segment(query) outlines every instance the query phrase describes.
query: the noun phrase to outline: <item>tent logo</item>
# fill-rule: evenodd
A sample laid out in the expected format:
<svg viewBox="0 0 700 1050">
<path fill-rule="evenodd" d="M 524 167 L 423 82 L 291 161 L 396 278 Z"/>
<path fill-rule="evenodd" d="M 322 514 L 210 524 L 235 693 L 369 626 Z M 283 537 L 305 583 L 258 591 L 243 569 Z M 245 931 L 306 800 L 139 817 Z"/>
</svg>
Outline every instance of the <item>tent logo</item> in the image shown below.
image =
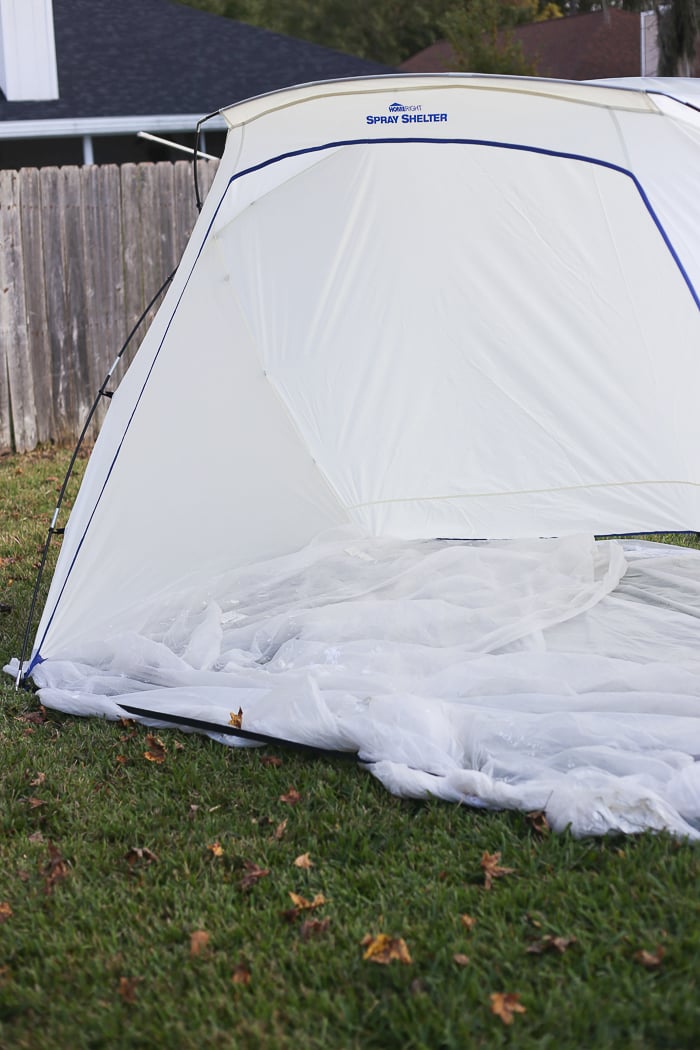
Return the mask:
<svg viewBox="0 0 700 1050">
<path fill-rule="evenodd" d="M 448 117 L 446 113 L 422 113 L 422 104 L 405 104 L 394 101 L 388 107 L 388 115 L 384 114 L 379 115 L 371 114 L 366 115 L 366 123 L 370 125 L 377 124 L 390 124 L 428 123 L 447 122 Z"/>
</svg>

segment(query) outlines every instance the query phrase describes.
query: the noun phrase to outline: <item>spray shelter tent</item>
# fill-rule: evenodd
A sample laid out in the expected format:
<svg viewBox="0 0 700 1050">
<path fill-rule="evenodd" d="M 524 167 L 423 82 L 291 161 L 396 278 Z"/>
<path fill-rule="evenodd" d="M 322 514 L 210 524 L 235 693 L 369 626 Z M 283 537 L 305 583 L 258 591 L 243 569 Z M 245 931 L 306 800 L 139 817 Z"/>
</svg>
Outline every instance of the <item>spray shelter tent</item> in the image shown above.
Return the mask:
<svg viewBox="0 0 700 1050">
<path fill-rule="evenodd" d="M 238 710 L 248 731 L 356 753 L 393 792 L 547 811 L 553 824 L 582 833 L 662 827 L 696 838 L 700 819 L 700 555 L 690 549 L 593 537 L 700 529 L 700 111 L 659 81 L 631 87 L 464 75 L 396 76 L 313 84 L 274 93 L 222 110 L 229 127 L 225 153 L 171 287 L 134 361 L 115 393 L 70 518 L 27 670 L 45 704 L 68 711 L 204 725 L 229 743 L 224 729 Z"/>
</svg>

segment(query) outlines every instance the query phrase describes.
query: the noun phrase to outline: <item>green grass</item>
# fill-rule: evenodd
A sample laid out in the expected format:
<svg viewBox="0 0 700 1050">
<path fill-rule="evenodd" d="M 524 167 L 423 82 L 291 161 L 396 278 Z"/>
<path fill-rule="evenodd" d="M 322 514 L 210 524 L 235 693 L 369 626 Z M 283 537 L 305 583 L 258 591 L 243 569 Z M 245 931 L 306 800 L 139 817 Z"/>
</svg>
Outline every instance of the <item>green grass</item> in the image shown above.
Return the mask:
<svg viewBox="0 0 700 1050">
<path fill-rule="evenodd" d="M 9 679 L 1 686 L 0 733 L 0 901 L 12 910 L 0 924 L 0 1045 L 4 1048 L 191 1047 L 380 1050 L 490 1047 L 696 1048 L 700 1043 L 700 1007 L 695 984 L 700 968 L 700 853 L 663 835 L 581 841 L 537 832 L 521 813 L 493 814 L 452 805 L 396 800 L 354 763 L 280 754 L 281 766 L 266 765 L 259 750 L 235 751 L 196 736 L 162 731 L 167 752 L 161 764 L 146 760 L 147 728 L 42 713 L 32 694 L 15 692 Z M 0 601 L 13 609 L 0 614 L 0 661 L 18 653 L 36 564 L 67 457 L 63 451 L 0 459 Z M 413 962 L 382 966 L 363 959 L 362 938 L 380 932 L 405 939 Z M 327 927 L 304 938 L 303 918 L 288 922 L 289 892 L 327 898 L 311 916 L 330 920 Z M 490 1010 L 490 994 L 517 993 L 526 1011 L 507 1026 Z M 502 864 L 517 869 L 485 890 L 482 852 L 502 853 Z M 549 934 L 577 938 L 565 951 L 526 952 Z M 247 861 L 270 871 L 247 890 L 240 888 Z M 210 934 L 205 951 L 191 958 L 190 937 L 198 929 Z M 664 950 L 659 966 L 647 969 L 635 956 L 641 949 L 655 955 Z M 279 800 L 292 785 L 302 797 L 295 806 Z M 294 859 L 308 851 L 314 867 L 295 868 Z M 248 985 L 231 981 L 236 968 L 251 975 Z M 459 920 L 463 913 L 477 919 L 471 932 Z"/>
</svg>

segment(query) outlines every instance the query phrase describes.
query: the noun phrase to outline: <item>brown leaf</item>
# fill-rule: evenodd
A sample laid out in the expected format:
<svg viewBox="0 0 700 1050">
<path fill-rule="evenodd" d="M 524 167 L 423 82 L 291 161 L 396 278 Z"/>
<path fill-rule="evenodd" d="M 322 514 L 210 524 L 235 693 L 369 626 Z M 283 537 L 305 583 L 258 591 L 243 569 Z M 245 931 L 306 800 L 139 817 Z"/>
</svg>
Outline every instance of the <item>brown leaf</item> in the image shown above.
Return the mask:
<svg viewBox="0 0 700 1050">
<path fill-rule="evenodd" d="M 279 841 L 285 833 L 289 819 L 285 819 L 278 824 L 273 834 L 274 839 Z"/>
<path fill-rule="evenodd" d="M 361 943 L 366 949 L 363 955 L 363 960 L 385 965 L 395 960 L 405 964 L 411 964 L 412 960 L 406 944 L 403 938 L 393 938 L 386 934 L 381 933 L 375 937 L 367 934 Z"/>
<path fill-rule="evenodd" d="M 233 984 L 249 985 L 251 980 L 251 974 L 246 965 L 242 961 L 236 965 L 233 971 L 231 979 Z"/>
<path fill-rule="evenodd" d="M 29 781 L 31 786 L 41 786 L 46 780 L 46 774 L 40 771 L 33 780 Z"/>
<path fill-rule="evenodd" d="M 295 867 L 302 869 L 309 869 L 314 866 L 312 861 L 311 861 L 309 853 L 305 853 L 299 856 L 293 861 Z"/>
<path fill-rule="evenodd" d="M 243 714 L 242 708 L 239 707 L 238 713 L 231 712 L 228 724 L 236 728 L 242 728 Z"/>
<path fill-rule="evenodd" d="M 301 800 L 301 796 L 295 788 L 290 787 L 287 793 L 280 796 L 280 801 L 291 805 L 296 804 Z"/>
<path fill-rule="evenodd" d="M 50 896 L 56 883 L 67 877 L 70 871 L 69 866 L 58 849 L 53 843 L 49 842 L 48 847 L 49 858 L 39 870 L 44 877 L 44 893 Z"/>
<path fill-rule="evenodd" d="M 545 812 L 541 810 L 527 812 L 526 818 L 534 831 L 542 835 L 549 834 L 550 828 Z"/>
<path fill-rule="evenodd" d="M 468 965 L 470 960 L 468 956 L 464 954 L 460 953 L 455 953 L 453 956 L 453 962 L 457 965 L 461 967 Z"/>
<path fill-rule="evenodd" d="M 20 721 L 38 725 L 44 724 L 47 720 L 47 714 L 45 706 L 40 706 L 39 710 L 26 713 L 18 716 Z"/>
<path fill-rule="evenodd" d="M 3 901 L 5 902 L 0 902 L 0 924 L 4 923 L 8 919 L 13 915 L 13 911 L 9 902 Z"/>
<path fill-rule="evenodd" d="M 190 936 L 190 958 L 194 958 L 202 954 L 209 944 L 210 936 L 205 930 L 194 930 Z"/>
<path fill-rule="evenodd" d="M 294 907 L 283 912 L 283 917 L 289 922 L 294 922 L 303 911 L 314 910 L 322 906 L 327 903 L 326 899 L 321 893 L 316 894 L 311 901 L 302 896 L 290 891 L 289 895 L 294 905 Z"/>
<path fill-rule="evenodd" d="M 492 993 L 490 996 L 492 1013 L 499 1017 L 505 1025 L 512 1025 L 514 1013 L 525 1013 L 526 1009 L 519 1001 L 519 994 L 515 993 Z"/>
<path fill-rule="evenodd" d="M 462 925 L 466 930 L 471 931 L 475 927 L 477 920 L 471 916 L 467 914 L 460 914 L 460 920 Z"/>
<path fill-rule="evenodd" d="M 648 969 L 653 969 L 660 966 L 666 952 L 664 946 L 657 946 L 656 952 L 649 952 L 645 950 L 639 950 L 634 955 L 635 960 Z"/>
<path fill-rule="evenodd" d="M 262 765 L 276 768 L 281 766 L 283 764 L 283 760 L 279 757 L 270 755 L 260 755 L 260 761 Z"/>
<path fill-rule="evenodd" d="M 118 765 L 124 765 L 128 763 L 128 760 L 126 756 L 122 754 L 117 755 L 115 760 Z"/>
<path fill-rule="evenodd" d="M 300 933 L 302 940 L 307 941 L 313 936 L 319 936 L 327 932 L 330 924 L 330 918 L 327 917 L 321 920 L 314 918 L 307 919 L 301 924 Z"/>
<path fill-rule="evenodd" d="M 141 979 L 137 977 L 127 977 L 123 976 L 119 978 L 119 985 L 118 992 L 123 1002 L 130 1005 L 135 1003 L 136 999 L 136 991 L 137 985 Z"/>
<path fill-rule="evenodd" d="M 158 861 L 158 857 L 149 849 L 145 847 L 132 847 L 125 855 L 126 860 L 131 867 L 139 863 L 143 863 L 147 865 Z"/>
<path fill-rule="evenodd" d="M 207 849 L 211 852 L 214 857 L 219 858 L 223 855 L 224 851 L 218 840 L 212 844 L 207 846 Z"/>
<path fill-rule="evenodd" d="M 37 830 L 28 836 L 28 841 L 34 844 L 40 844 L 44 842 L 44 837 L 41 831 Z"/>
<path fill-rule="evenodd" d="M 563 954 L 566 949 L 577 942 L 576 936 L 565 937 L 550 935 L 545 935 L 541 940 L 534 942 L 527 947 L 526 952 L 532 954 L 541 954 L 548 950 L 553 950 Z"/>
<path fill-rule="evenodd" d="M 32 796 L 26 799 L 26 800 L 31 809 L 39 808 L 47 803 L 43 800 L 42 800 L 37 797 Z"/>
<path fill-rule="evenodd" d="M 263 869 L 259 867 L 254 863 L 250 861 L 244 861 L 244 867 L 245 873 L 240 882 L 240 888 L 243 890 L 248 890 L 260 879 L 269 875 L 269 869 Z"/>
<path fill-rule="evenodd" d="M 503 877 L 509 874 L 514 873 L 515 869 L 500 866 L 501 853 L 497 852 L 493 854 L 484 851 L 480 863 L 485 875 L 485 889 L 490 890 L 494 879 Z"/>
<path fill-rule="evenodd" d="M 146 737 L 146 741 L 149 749 L 144 753 L 144 757 L 149 761 L 159 764 L 161 764 L 165 761 L 167 750 L 162 740 L 158 737 L 149 733 Z"/>
</svg>

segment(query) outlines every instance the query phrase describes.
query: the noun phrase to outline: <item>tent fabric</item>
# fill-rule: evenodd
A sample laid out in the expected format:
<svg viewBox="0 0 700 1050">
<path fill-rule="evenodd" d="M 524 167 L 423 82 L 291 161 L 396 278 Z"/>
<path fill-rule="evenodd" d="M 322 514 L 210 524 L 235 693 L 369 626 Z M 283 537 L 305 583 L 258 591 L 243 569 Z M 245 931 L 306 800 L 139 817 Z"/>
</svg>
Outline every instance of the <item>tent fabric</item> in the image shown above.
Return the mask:
<svg viewBox="0 0 700 1050">
<path fill-rule="evenodd" d="M 579 622 L 600 641 L 598 611 L 627 577 L 615 546 L 572 555 L 569 590 L 548 546 L 529 546 L 555 536 L 565 559 L 571 537 L 700 528 L 697 391 L 700 374 L 700 112 L 659 90 L 512 78 L 449 75 L 374 78 L 300 86 L 223 110 L 230 131 L 215 180 L 167 297 L 112 401 L 69 521 L 29 666 L 45 701 L 65 705 L 68 680 L 85 711 L 101 708 L 106 670 L 127 682 L 151 680 L 134 668 L 160 639 L 153 626 L 166 608 L 192 637 L 172 650 L 198 673 L 168 682 L 168 701 L 195 709 L 213 671 L 196 654 L 226 635 L 216 608 L 236 600 L 237 573 L 297 556 L 306 565 L 314 538 L 350 528 L 373 565 L 375 544 L 389 543 L 391 565 L 422 543 L 477 540 L 518 542 L 508 557 L 542 560 L 542 607 L 529 591 L 523 608 L 504 568 L 505 548 L 459 547 L 471 562 L 424 606 L 405 594 L 395 614 L 410 630 L 405 645 L 472 646 L 484 656 L 545 629 L 559 637 L 565 623 Z M 320 733 L 311 711 L 329 704 L 318 683 L 302 688 L 293 676 L 279 694 Z M 340 605 L 353 623 L 363 607 L 352 560 L 347 568 L 350 599 L 339 603 L 332 588 L 324 645 L 331 645 Z M 474 587 L 489 620 L 461 618 L 458 586 Z M 219 594 L 205 617 L 213 635 L 189 618 L 191 594 Z M 657 581 L 644 576 L 643 600 L 625 598 L 627 611 L 650 607 L 658 619 Z M 402 707 L 401 661 L 393 656 L 396 683 L 381 702 Z M 382 756 L 354 729 L 352 739 L 380 771 Z M 498 792 L 480 787 L 455 792 L 495 804 Z M 684 594 L 683 571 L 696 563 L 687 555 L 670 577 Z M 277 585 L 273 618 L 291 615 Z M 138 659 L 114 640 L 134 637 Z M 425 711 L 443 702 L 427 690 Z M 686 609 L 682 638 L 696 622 Z M 368 726 L 382 724 L 375 703 Z M 493 783 L 513 785 L 512 770 Z M 432 775 L 427 762 L 410 776 Z M 509 695 L 498 683 L 487 695 Z"/>
</svg>

